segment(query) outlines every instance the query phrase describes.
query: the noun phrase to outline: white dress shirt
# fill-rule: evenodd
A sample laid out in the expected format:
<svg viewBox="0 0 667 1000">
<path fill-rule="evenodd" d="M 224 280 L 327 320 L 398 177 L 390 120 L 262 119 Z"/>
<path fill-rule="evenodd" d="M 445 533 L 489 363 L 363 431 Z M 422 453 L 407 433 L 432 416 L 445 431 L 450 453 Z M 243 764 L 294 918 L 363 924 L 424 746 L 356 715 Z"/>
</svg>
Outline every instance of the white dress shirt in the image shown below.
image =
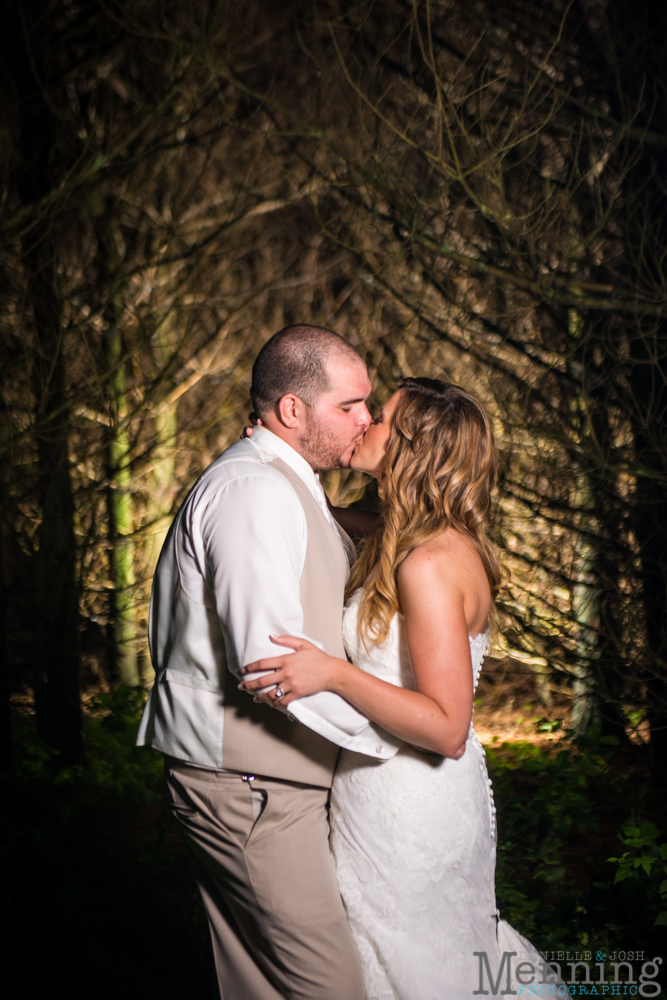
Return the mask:
<svg viewBox="0 0 667 1000">
<path fill-rule="evenodd" d="M 225 648 L 207 650 L 205 620 L 197 627 L 187 626 L 197 647 L 196 665 L 211 664 L 203 679 L 185 662 L 194 658 L 174 634 L 173 618 L 150 622 L 151 652 L 155 668 L 178 685 L 178 697 L 197 699 L 197 687 L 211 691 L 221 656 L 233 672 L 259 659 L 280 655 L 288 650 L 271 642 L 269 635 L 288 635 L 313 640 L 303 632 L 303 613 L 300 597 L 300 580 L 306 555 L 307 533 L 305 514 L 292 486 L 277 469 L 268 464 L 276 457 L 287 463 L 306 485 L 348 550 L 349 546 L 332 517 L 319 479 L 302 456 L 266 428 L 258 427 L 252 436 L 234 444 L 204 472 L 186 499 L 174 525 L 172 566 L 166 559 L 161 586 L 174 589 L 172 607 L 177 609 L 180 589 L 190 607 L 183 620 L 194 621 L 197 607 L 215 614 L 224 626 Z M 288 711 L 299 721 L 338 746 L 381 759 L 393 757 L 402 742 L 374 724 L 336 693 L 323 692 L 291 702 Z M 150 728 L 150 699 L 139 732 L 138 743 L 148 742 L 171 755 L 205 767 L 225 767 L 214 746 L 202 738 L 202 748 L 186 753 L 180 749 L 192 736 L 177 741 L 163 733 L 156 741 Z M 211 710 L 198 708 L 193 702 L 191 719 Z M 178 711 L 169 725 L 178 729 Z M 170 607 L 169 600 L 160 599 L 160 608 Z"/>
</svg>

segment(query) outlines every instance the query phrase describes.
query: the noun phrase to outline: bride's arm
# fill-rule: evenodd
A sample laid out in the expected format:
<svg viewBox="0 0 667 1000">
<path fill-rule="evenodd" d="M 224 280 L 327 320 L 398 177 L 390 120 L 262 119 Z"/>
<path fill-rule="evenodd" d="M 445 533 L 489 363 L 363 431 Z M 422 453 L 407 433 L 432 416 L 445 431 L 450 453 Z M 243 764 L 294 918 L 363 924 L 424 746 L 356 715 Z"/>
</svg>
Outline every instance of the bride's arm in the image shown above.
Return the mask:
<svg viewBox="0 0 667 1000">
<path fill-rule="evenodd" d="M 289 705 L 290 701 L 324 690 L 335 691 L 371 719 L 404 741 L 444 756 L 455 756 L 466 739 L 472 714 L 473 684 L 467 624 L 464 609 L 464 592 L 453 571 L 423 550 L 416 550 L 403 562 L 398 575 L 398 589 L 405 620 L 406 636 L 416 687 L 415 691 L 404 689 L 367 674 L 345 661 L 329 656 L 303 640 L 280 637 L 273 640 L 298 651 L 250 665 L 246 671 L 275 670 L 270 682 L 278 684 L 284 693 L 280 705 Z M 245 689 L 251 691 L 267 684 L 267 677 L 244 683 Z M 260 700 L 275 703 L 275 690 L 258 696 Z"/>
<path fill-rule="evenodd" d="M 337 522 L 350 537 L 359 539 L 373 533 L 376 529 L 380 519 L 380 515 L 368 510 L 356 508 L 347 508 L 335 507 L 329 503 L 329 509 Z"/>
</svg>

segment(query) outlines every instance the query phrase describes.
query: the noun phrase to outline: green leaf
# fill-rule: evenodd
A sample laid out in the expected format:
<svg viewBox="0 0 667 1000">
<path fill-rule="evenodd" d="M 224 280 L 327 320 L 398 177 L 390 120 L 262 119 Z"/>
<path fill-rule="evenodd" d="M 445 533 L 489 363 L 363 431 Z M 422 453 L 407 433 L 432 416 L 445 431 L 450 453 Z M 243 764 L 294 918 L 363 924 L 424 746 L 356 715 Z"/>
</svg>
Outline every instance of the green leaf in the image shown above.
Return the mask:
<svg viewBox="0 0 667 1000">
<path fill-rule="evenodd" d="M 655 925 L 662 926 L 667 926 L 667 911 L 662 911 L 664 912 L 659 913 L 655 921 Z"/>
<path fill-rule="evenodd" d="M 641 861 L 641 866 L 647 874 L 651 874 L 652 864 L 652 858 L 645 856 L 640 859 Z"/>
<path fill-rule="evenodd" d="M 556 883 L 562 881 L 564 877 L 565 873 L 565 867 L 561 866 L 558 866 L 548 873 L 545 877 L 545 881 L 549 883 Z"/>
</svg>

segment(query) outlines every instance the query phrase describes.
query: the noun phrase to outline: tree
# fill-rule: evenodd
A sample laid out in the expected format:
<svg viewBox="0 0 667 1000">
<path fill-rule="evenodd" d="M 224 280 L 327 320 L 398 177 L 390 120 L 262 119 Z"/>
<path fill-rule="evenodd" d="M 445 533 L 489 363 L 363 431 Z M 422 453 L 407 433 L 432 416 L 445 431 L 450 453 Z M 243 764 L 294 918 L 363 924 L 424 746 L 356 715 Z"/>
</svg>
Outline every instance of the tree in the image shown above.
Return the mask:
<svg viewBox="0 0 667 1000">
<path fill-rule="evenodd" d="M 33 652 L 35 705 L 42 735 L 58 749 L 66 763 L 80 760 L 82 755 L 79 694 L 78 607 L 75 567 L 74 514 L 68 451 L 69 408 L 66 391 L 64 349 L 56 242 L 48 220 L 38 219 L 24 243 L 25 292 L 32 318 L 32 391 L 34 402 L 34 430 L 39 466 L 38 491 L 41 514 L 35 572 Z M 56 119 L 40 84 L 37 67 L 47 76 L 56 71 L 57 55 L 36 4 L 28 3 L 20 10 L 32 32 L 19 31 L 19 9 L 15 4 L 5 11 L 5 55 L 12 70 L 20 114 L 18 126 L 18 144 L 22 161 L 17 183 L 18 195 L 23 205 L 40 202 L 53 185 L 53 160 L 56 153 Z"/>
<path fill-rule="evenodd" d="M 177 28 L 155 17 L 155 9 L 143 10 L 144 23 L 129 4 L 108 12 L 95 3 L 69 4 L 54 0 L 47 4 L 13 2 L 5 6 L 3 39 L 7 57 L 4 85 L 8 108 L 3 135 L 15 169 L 5 177 L 3 234 L 5 251 L 15 265 L 17 278 L 8 307 L 21 317 L 16 301 L 24 296 L 25 360 L 30 376 L 32 418 L 2 437 L 6 455 L 12 454 L 15 433 L 28 449 L 34 446 L 39 469 L 34 486 L 38 511 L 32 592 L 34 645 L 32 653 L 36 715 L 43 737 L 60 752 L 61 764 L 82 759 L 79 689 L 81 584 L 79 532 L 83 521 L 89 549 L 97 533 L 95 505 L 72 482 L 82 462 L 90 464 L 98 443 L 72 426 L 81 412 L 90 412 L 91 390 L 101 390 L 108 467 L 100 478 L 108 483 L 113 649 L 120 676 L 127 683 L 138 682 L 135 634 L 136 607 L 129 414 L 125 370 L 130 360 L 121 328 L 124 273 L 120 258 L 121 224 L 116 213 L 119 193 L 142 161 L 162 158 L 180 125 L 175 111 L 189 93 L 192 114 L 200 112 L 218 82 L 202 67 L 211 43 L 225 43 L 220 24 L 226 5 L 191 7 Z M 89 271 L 95 219 L 99 224 L 97 261 L 101 287 L 86 296 L 76 287 Z M 11 383 L 3 385 L 6 403 L 21 406 Z M 87 371 L 81 365 L 85 354 L 93 364 Z M 102 321 L 102 338 L 95 327 L 98 314 Z"/>
<path fill-rule="evenodd" d="M 234 121 L 252 121 L 255 112 L 225 77 L 231 42 L 236 60 L 254 60 L 257 46 L 252 13 L 228 4 L 173 7 L 174 23 L 150 5 L 138 12 L 129 4 L 107 9 L 92 3 L 76 7 L 55 0 L 40 11 L 27 9 L 22 23 L 14 6 L 13 38 L 22 39 L 24 82 L 5 78 L 6 108 L 40 108 L 50 127 L 39 132 L 42 187 L 22 193 L 19 182 L 24 160 L 17 120 L 9 112 L 2 133 L 15 167 L 5 179 L 4 248 L 13 278 L 1 304 L 8 346 L 2 388 L 10 431 L 2 440 L 11 463 L 6 522 L 12 538 L 22 542 L 30 607 L 42 601 L 33 567 L 49 560 L 45 499 L 30 469 L 46 467 L 33 401 L 43 398 L 27 377 L 39 364 L 58 387 L 46 396 L 57 420 L 64 545 L 69 575 L 44 602 L 57 608 L 67 593 L 69 611 L 40 630 L 32 659 L 37 680 L 44 676 L 52 692 L 66 681 L 60 649 L 72 651 L 67 693 L 78 713 L 79 634 L 83 634 L 85 682 L 136 684 L 149 678 L 144 635 L 150 577 L 171 513 L 199 471 L 238 435 L 248 409 L 249 368 L 259 347 L 278 326 L 303 318 L 304 301 L 311 319 L 329 324 L 335 314 L 359 316 L 369 299 L 358 299 L 336 253 L 329 253 L 304 202 L 312 192 L 296 159 L 291 176 L 262 155 L 266 140 L 261 129 L 240 133 Z M 66 752 L 66 740 L 80 733 L 79 716 L 70 727 L 62 711 L 51 712 L 52 728 L 44 725 L 46 701 L 34 689 L 42 734 L 61 752 L 61 763 L 80 758 L 81 748 Z M 50 302 L 53 334 L 45 352 L 36 334 L 23 337 L 24 351 L 9 351 L 13 328 L 33 323 Z M 50 249 L 41 290 L 30 285 L 29 250 L 33 244 Z M 14 595 L 11 646 L 31 616 Z M 37 61 L 49 70 L 42 80 L 29 56 L 39 40 L 51 58 Z M 18 444 L 28 463 L 17 461 Z"/>
<path fill-rule="evenodd" d="M 582 725 L 597 712 L 607 730 L 624 737 L 627 720 L 622 706 L 641 705 L 649 716 L 654 754 L 663 756 L 667 703 L 665 660 L 665 356 L 664 193 L 661 187 L 667 138 L 664 122 L 664 12 L 650 3 L 643 18 L 630 17 L 620 3 L 582 5 L 566 0 L 547 9 L 528 0 L 508 3 L 396 3 L 320 4 L 313 17 L 304 14 L 300 30 L 310 67 L 300 63 L 302 102 L 289 101 L 278 83 L 262 95 L 251 74 L 236 81 L 263 109 L 272 129 L 277 157 L 289 145 L 319 183 L 316 209 L 326 236 L 356 260 L 360 275 L 395 303 L 409 329 L 405 336 L 410 361 L 434 358 L 430 343 L 446 344 L 448 371 L 486 376 L 490 404 L 502 422 L 505 456 L 499 529 L 514 575 L 503 609 L 509 642 L 574 678 Z M 309 99 L 326 77 L 328 99 Z"/>
</svg>

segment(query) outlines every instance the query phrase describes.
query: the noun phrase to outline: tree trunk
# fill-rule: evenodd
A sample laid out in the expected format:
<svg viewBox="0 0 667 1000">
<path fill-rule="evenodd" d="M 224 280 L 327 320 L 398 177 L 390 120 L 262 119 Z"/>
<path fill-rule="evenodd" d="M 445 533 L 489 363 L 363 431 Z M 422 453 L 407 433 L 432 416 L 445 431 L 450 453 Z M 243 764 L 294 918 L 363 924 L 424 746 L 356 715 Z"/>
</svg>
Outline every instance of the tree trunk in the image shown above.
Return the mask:
<svg viewBox="0 0 667 1000">
<path fill-rule="evenodd" d="M 109 446 L 109 472 L 110 480 L 108 499 L 111 577 L 113 581 L 111 616 L 113 634 L 112 655 L 113 665 L 121 682 L 134 687 L 140 683 L 137 652 L 134 547 L 132 535 L 134 528 L 131 485 L 130 444 L 126 421 L 127 408 L 122 336 L 119 329 L 116 303 L 112 301 L 108 310 L 107 357 L 111 374 L 110 388 L 112 417 Z"/>
<path fill-rule="evenodd" d="M 586 545 L 580 554 L 579 581 L 573 589 L 572 596 L 572 611 L 579 627 L 579 635 L 577 643 L 577 661 L 573 668 L 573 701 L 571 718 L 572 728 L 577 736 L 584 736 L 592 725 L 599 722 L 598 698 L 593 667 L 597 654 L 598 596 L 597 588 L 586 580 L 594 566 L 594 553 L 590 546 Z"/>
<path fill-rule="evenodd" d="M 667 486 L 665 482 L 667 463 L 667 325 L 663 319 L 655 323 L 639 318 L 634 329 L 627 330 L 632 364 L 628 375 L 632 393 L 636 478 L 634 526 L 641 557 L 642 592 L 649 662 L 646 677 L 652 756 L 658 774 L 667 766 Z M 612 38 L 618 39 L 610 74 L 610 101 L 620 120 L 633 118 L 633 126 L 664 134 L 667 129 L 667 5 L 661 0 L 649 0 L 638 7 L 632 0 L 609 0 L 607 14 Z M 667 156 L 663 149 L 646 146 L 625 178 L 627 212 L 624 220 L 628 267 L 643 272 L 639 276 L 652 281 L 665 295 L 664 249 L 667 238 L 667 218 L 665 213 L 664 180 L 667 169 Z"/>
<path fill-rule="evenodd" d="M 595 359 L 598 334 L 595 322 L 587 319 L 576 309 L 568 309 L 568 333 L 573 347 L 569 363 L 573 379 L 579 386 L 572 412 L 576 428 L 576 443 L 580 458 L 581 471 L 575 506 L 582 514 L 581 531 L 576 543 L 575 584 L 572 591 L 572 613 L 579 627 L 573 685 L 572 727 L 577 735 L 584 735 L 592 725 L 599 725 L 604 735 L 612 735 L 622 741 L 627 739 L 621 708 L 623 691 L 619 680 L 624 674 L 618 653 L 618 631 L 623 625 L 613 610 L 618 604 L 618 589 L 621 575 L 613 535 L 620 530 L 617 482 L 613 471 L 616 466 L 614 437 L 609 420 L 607 392 L 608 376 Z"/>
<path fill-rule="evenodd" d="M 0 416 L 0 454 L 2 458 L 0 465 L 0 771 L 10 771 L 12 764 L 12 737 L 8 645 L 8 591 L 6 573 L 8 548 L 7 543 L 7 533 L 8 529 L 6 514 L 9 496 L 9 454 L 8 441 L 10 434 L 7 414 L 3 412 Z"/>
<path fill-rule="evenodd" d="M 79 689 L 80 662 L 79 645 L 79 616 L 73 500 L 68 451 L 68 402 L 53 220 L 47 218 L 33 230 L 23 246 L 27 297 L 33 316 L 33 393 L 35 412 L 35 435 L 39 465 L 38 486 L 41 521 L 37 535 L 39 548 L 35 562 L 33 667 L 35 704 L 38 727 L 43 738 L 60 752 L 63 765 L 83 759 Z M 35 0 L 5 6 L 3 41 L 7 66 L 13 74 L 21 111 L 20 128 L 21 165 L 17 173 L 17 184 L 23 204 L 32 204 L 48 192 L 53 184 L 57 121 L 45 97 L 39 74 L 48 79 L 55 43 L 48 16 Z"/>
<path fill-rule="evenodd" d="M 145 560 L 150 572 L 154 570 L 170 525 L 174 495 L 174 479 L 177 425 L 177 401 L 168 405 L 157 403 L 154 417 L 154 442 L 151 457 L 153 488 L 150 494 L 148 509 L 148 521 L 151 526 L 150 533 L 146 535 Z M 158 367 L 163 370 L 172 367 L 174 353 L 177 349 L 177 336 L 176 332 L 177 316 L 173 302 L 166 315 L 158 319 L 154 335 L 154 354 Z M 154 681 L 154 671 L 149 661 L 142 665 L 142 680 L 147 686 Z M 172 378 L 167 378 L 162 388 L 163 401 L 174 386 Z"/>
<path fill-rule="evenodd" d="M 152 557 L 148 560 L 154 567 L 168 530 L 174 495 L 173 478 L 174 477 L 177 422 L 177 402 L 167 406 L 157 406 L 154 421 L 154 446 L 152 456 L 152 474 L 155 486 L 151 499 L 151 520 L 154 524 Z M 175 306 L 172 304 L 171 310 L 158 323 L 154 338 L 156 358 L 161 369 L 170 366 L 177 344 L 175 329 L 177 320 Z M 169 378 L 163 388 L 163 397 L 173 388 L 173 381 Z"/>
<path fill-rule="evenodd" d="M 106 300 L 103 312 L 105 359 L 106 363 L 105 382 L 107 386 L 110 421 L 107 449 L 107 473 L 109 483 L 107 493 L 109 560 L 109 573 L 113 586 L 109 596 L 110 642 L 110 661 L 112 674 L 124 684 L 135 686 L 140 682 L 138 660 L 136 625 L 136 585 L 130 436 L 128 431 L 125 362 L 125 350 L 122 332 L 121 266 L 124 249 L 115 200 L 98 191 L 89 197 L 89 207 L 97 228 L 98 248 L 99 283 Z"/>
<path fill-rule="evenodd" d="M 647 358 L 645 364 L 635 367 L 632 381 L 637 400 L 652 400 L 652 405 L 641 424 L 637 420 L 635 430 L 636 465 L 641 471 L 637 479 L 634 523 L 641 554 L 642 591 L 646 629 L 646 637 L 650 661 L 646 674 L 651 747 L 653 762 L 658 773 L 663 773 L 667 763 L 667 490 L 664 485 L 667 451 L 667 442 L 664 438 L 664 423 L 667 412 L 667 370 Z M 656 441 L 662 425 L 663 441 Z"/>
<path fill-rule="evenodd" d="M 79 639 L 79 598 L 76 576 L 76 546 L 74 526 L 74 510 L 68 450 L 68 400 L 54 249 L 48 237 L 44 238 L 28 255 L 28 289 L 33 308 L 35 335 L 35 366 L 36 434 L 39 464 L 39 493 L 41 520 L 38 532 L 37 577 L 35 598 L 34 667 L 35 706 L 39 731 L 44 739 L 58 750 L 64 765 L 80 761 L 83 755 L 79 690 L 80 664 Z"/>
</svg>

